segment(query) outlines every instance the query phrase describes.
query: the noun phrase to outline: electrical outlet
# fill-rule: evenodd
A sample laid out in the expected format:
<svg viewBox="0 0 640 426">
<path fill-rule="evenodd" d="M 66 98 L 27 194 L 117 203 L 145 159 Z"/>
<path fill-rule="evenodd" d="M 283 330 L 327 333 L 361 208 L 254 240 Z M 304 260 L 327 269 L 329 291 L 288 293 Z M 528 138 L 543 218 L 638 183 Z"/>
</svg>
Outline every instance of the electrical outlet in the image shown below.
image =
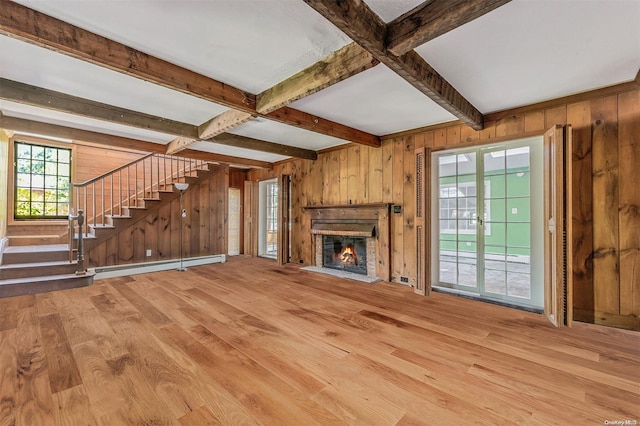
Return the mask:
<svg viewBox="0 0 640 426">
<path fill-rule="evenodd" d="M 152 251 L 153 250 L 149 249 L 147 250 L 146 251 L 146 257 L 151 257 L 152 255 Z"/>
<path fill-rule="evenodd" d="M 408 283 L 408 277 L 400 277 L 400 281 L 403 283 Z"/>
</svg>

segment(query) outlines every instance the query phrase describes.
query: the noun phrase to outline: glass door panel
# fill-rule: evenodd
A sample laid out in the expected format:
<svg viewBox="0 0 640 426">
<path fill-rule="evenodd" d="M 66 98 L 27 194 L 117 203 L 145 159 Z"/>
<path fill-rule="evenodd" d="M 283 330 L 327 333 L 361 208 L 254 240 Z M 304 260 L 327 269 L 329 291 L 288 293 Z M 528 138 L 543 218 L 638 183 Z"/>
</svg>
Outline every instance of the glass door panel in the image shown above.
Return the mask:
<svg viewBox="0 0 640 426">
<path fill-rule="evenodd" d="M 497 146 L 440 154 L 434 164 L 438 189 L 434 191 L 438 198 L 433 211 L 439 216 L 433 242 L 437 244 L 439 267 L 435 282 L 442 286 L 476 293 L 481 296 L 529 305 L 537 305 L 539 290 L 532 291 L 531 249 L 533 232 L 531 215 L 538 210 L 532 203 L 531 153 L 532 145 L 522 143 L 518 145 L 501 144 Z M 536 223 L 535 232 L 541 232 Z M 540 155 L 536 152 L 536 162 Z"/>
</svg>

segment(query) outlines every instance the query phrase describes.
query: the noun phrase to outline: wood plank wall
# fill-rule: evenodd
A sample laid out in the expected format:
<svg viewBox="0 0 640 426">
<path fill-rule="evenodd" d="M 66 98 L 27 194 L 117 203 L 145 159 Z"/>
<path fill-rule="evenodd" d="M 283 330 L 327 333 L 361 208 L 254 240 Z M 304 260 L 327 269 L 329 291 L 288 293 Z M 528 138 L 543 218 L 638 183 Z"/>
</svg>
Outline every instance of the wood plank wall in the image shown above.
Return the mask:
<svg viewBox="0 0 640 426">
<path fill-rule="evenodd" d="M 320 153 L 316 161 L 298 160 L 277 164 L 273 170 L 252 170 L 247 178 L 257 181 L 272 178 L 280 174 L 290 174 L 292 178 L 292 263 L 312 264 L 309 218 L 301 208 L 306 205 L 324 205 L 386 202 L 402 206 L 402 214 L 392 214 L 392 282 L 400 282 L 402 276 L 414 284 L 416 277 L 415 240 L 413 219 L 414 205 L 414 150 L 423 146 L 438 150 L 490 143 L 539 135 L 555 124 L 572 124 L 574 147 L 572 154 L 573 168 L 573 224 L 575 233 L 569 237 L 573 245 L 574 315 L 576 320 L 626 328 L 640 329 L 640 183 L 638 176 L 640 162 L 640 90 L 629 90 L 619 94 L 585 96 L 565 104 L 550 103 L 539 108 L 522 108 L 510 113 L 497 113 L 488 116 L 484 131 L 476 131 L 460 123 L 429 128 L 416 133 L 400 134 L 384 140 L 381 148 L 352 145 Z"/>
</svg>

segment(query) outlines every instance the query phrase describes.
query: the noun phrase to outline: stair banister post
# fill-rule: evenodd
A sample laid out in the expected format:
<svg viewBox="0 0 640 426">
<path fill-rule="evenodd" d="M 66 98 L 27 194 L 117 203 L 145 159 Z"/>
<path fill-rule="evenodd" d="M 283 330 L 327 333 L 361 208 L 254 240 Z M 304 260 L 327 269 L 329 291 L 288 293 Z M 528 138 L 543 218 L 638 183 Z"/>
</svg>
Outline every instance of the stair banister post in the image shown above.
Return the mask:
<svg viewBox="0 0 640 426">
<path fill-rule="evenodd" d="M 86 269 L 84 265 L 84 258 L 83 235 L 83 225 L 85 220 L 83 210 L 79 209 L 78 212 L 77 219 L 79 231 L 78 234 L 77 262 L 76 275 L 82 275 L 86 274 Z"/>
</svg>

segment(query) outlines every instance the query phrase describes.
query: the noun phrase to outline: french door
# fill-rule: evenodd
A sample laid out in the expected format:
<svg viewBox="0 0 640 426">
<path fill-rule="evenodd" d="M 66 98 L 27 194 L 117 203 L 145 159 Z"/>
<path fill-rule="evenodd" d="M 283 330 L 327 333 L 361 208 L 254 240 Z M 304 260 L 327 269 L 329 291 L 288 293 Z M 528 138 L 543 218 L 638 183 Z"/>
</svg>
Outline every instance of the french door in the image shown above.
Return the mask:
<svg viewBox="0 0 640 426">
<path fill-rule="evenodd" d="M 483 298 L 499 300 L 527 307 L 542 308 L 544 287 L 543 138 L 532 138 L 524 140 L 478 148 L 438 152 L 433 155 L 432 170 L 432 217 L 437 219 L 432 222 L 432 261 L 437 267 L 431 269 L 433 285 L 475 294 Z"/>
</svg>

